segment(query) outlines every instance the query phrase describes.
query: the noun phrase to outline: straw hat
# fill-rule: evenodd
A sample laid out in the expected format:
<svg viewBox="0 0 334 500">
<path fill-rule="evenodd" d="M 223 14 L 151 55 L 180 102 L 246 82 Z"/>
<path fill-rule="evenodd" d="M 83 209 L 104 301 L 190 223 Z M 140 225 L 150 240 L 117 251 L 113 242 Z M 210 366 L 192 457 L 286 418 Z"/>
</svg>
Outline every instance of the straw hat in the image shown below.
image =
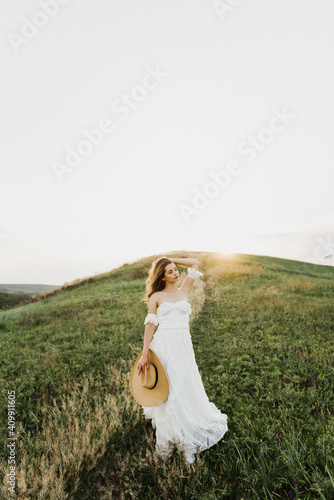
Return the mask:
<svg viewBox="0 0 334 500">
<path fill-rule="evenodd" d="M 143 352 L 140 353 L 131 372 L 130 379 L 130 386 L 131 392 L 136 401 L 142 406 L 151 407 L 158 405 L 165 401 L 167 399 L 169 391 L 169 386 L 167 374 L 160 360 L 155 352 L 149 349 L 148 357 L 149 365 L 150 365 L 148 371 L 145 365 L 145 374 L 142 368 L 138 376 L 138 364 Z"/>
</svg>

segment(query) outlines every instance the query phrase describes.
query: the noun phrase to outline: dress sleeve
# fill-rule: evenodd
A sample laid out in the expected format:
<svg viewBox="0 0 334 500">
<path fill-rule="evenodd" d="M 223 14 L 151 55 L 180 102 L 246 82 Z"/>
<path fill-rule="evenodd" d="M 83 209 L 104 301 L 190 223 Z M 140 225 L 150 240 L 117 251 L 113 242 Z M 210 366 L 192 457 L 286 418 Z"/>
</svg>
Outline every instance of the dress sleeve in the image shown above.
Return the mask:
<svg viewBox="0 0 334 500">
<path fill-rule="evenodd" d="M 156 314 L 149 313 L 146 317 L 144 323 L 145 326 L 148 323 L 152 323 L 156 326 L 158 325 L 158 321 L 157 316 Z"/>
<path fill-rule="evenodd" d="M 195 279 L 201 276 L 203 276 L 203 273 L 199 272 L 201 271 L 196 270 L 193 268 L 188 267 L 188 274 L 191 278 Z"/>
</svg>

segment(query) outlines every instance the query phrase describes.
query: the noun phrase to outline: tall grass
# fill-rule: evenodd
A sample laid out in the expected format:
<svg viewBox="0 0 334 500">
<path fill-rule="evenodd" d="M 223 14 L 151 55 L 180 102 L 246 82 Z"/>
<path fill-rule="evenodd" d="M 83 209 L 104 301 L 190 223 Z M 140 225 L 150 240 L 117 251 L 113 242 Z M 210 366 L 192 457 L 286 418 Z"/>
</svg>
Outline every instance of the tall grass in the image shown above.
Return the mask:
<svg viewBox="0 0 334 500">
<path fill-rule="evenodd" d="M 71 492 L 75 491 L 83 475 L 91 470 L 112 446 L 111 440 L 126 431 L 130 426 L 136 426 L 139 411 L 135 411 L 133 399 L 128 392 L 124 396 L 125 376 L 119 370 L 110 368 L 103 376 L 103 385 L 101 374 L 84 376 L 79 382 L 66 381 L 62 387 L 63 394 L 49 406 L 43 403 L 39 410 L 41 424 L 36 432 L 26 431 L 19 421 L 17 432 L 17 450 L 20 460 L 17 470 L 18 477 L 17 498 L 68 498 Z M 5 472 L 3 463 L 1 469 Z"/>
</svg>

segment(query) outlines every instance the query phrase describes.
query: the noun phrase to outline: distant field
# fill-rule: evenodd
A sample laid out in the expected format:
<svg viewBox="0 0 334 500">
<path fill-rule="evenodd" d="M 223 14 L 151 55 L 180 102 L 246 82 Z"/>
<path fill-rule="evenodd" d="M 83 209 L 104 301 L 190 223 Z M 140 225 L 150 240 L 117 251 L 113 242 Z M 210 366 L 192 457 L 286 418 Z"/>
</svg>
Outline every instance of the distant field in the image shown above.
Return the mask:
<svg viewBox="0 0 334 500">
<path fill-rule="evenodd" d="M 1 376 L 1 483 L 4 496 L 8 468 L 7 391 L 15 390 L 16 446 L 16 498 L 49 499 L 207 499 L 334 499 L 334 268 L 269 257 L 239 254 L 228 259 L 218 254 L 193 252 L 202 260 L 203 279 L 196 280 L 190 299 L 193 309 L 190 327 L 196 359 L 208 397 L 228 418 L 229 430 L 222 441 L 198 455 L 195 463 L 190 468 L 176 449 L 169 461 L 160 460 L 155 451 L 155 432 L 130 394 L 129 373 L 143 345 L 144 327 L 143 322 L 148 309 L 143 300 L 147 273 L 154 256 L 63 288 L 31 304 L 0 312 Z M 186 269 L 179 265 L 182 279 Z"/>
<path fill-rule="evenodd" d="M 31 299 L 32 298 L 28 295 L 24 294 L 18 294 L 4 293 L 0 292 L 0 315 L 2 310 L 3 311 L 4 311 L 13 307 L 18 304 L 23 303 L 23 302 Z"/>
<path fill-rule="evenodd" d="M 3 293 L 19 294 L 20 293 L 32 296 L 37 296 L 39 293 L 48 292 L 60 287 L 58 285 L 54 285 L 32 284 L 0 284 L 0 292 Z"/>
<path fill-rule="evenodd" d="M 58 287 L 51 285 L 29 284 L 0 284 L 0 315 L 2 311 L 7 310 L 19 304 L 23 304 L 24 302 L 28 301 L 42 293 L 49 292 Z"/>
</svg>

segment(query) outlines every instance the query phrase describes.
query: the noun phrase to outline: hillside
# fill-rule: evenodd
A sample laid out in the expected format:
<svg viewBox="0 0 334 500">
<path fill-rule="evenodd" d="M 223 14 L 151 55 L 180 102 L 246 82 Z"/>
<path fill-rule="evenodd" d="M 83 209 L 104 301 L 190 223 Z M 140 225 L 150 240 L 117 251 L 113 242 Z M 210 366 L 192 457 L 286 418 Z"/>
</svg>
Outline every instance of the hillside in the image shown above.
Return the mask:
<svg viewBox="0 0 334 500">
<path fill-rule="evenodd" d="M 189 301 L 193 309 L 190 326 L 196 359 L 208 397 L 228 416 L 229 429 L 223 441 L 200 454 L 189 470 L 176 450 L 169 462 L 164 463 L 155 454 L 155 432 L 130 394 L 128 379 L 131 369 L 143 345 L 144 327 L 143 322 L 148 308 L 143 301 L 147 272 L 155 255 L 45 294 L 32 303 L 0 313 L 1 371 L 1 402 L 2 464 L 7 460 L 7 391 L 15 390 L 17 477 L 17 498 L 73 498 L 77 499 L 130 498 L 151 498 L 214 499 L 222 497 L 232 499 L 273 498 L 334 499 L 334 372 L 333 368 L 334 348 L 334 268 L 270 257 L 239 254 L 228 258 L 214 253 L 191 252 L 201 259 L 204 276 L 195 282 Z M 1 465 L 3 491 L 7 469 Z M 178 265 L 183 280 L 187 269 Z M 172 257 L 182 256 L 185 252 L 172 252 Z"/>
</svg>

